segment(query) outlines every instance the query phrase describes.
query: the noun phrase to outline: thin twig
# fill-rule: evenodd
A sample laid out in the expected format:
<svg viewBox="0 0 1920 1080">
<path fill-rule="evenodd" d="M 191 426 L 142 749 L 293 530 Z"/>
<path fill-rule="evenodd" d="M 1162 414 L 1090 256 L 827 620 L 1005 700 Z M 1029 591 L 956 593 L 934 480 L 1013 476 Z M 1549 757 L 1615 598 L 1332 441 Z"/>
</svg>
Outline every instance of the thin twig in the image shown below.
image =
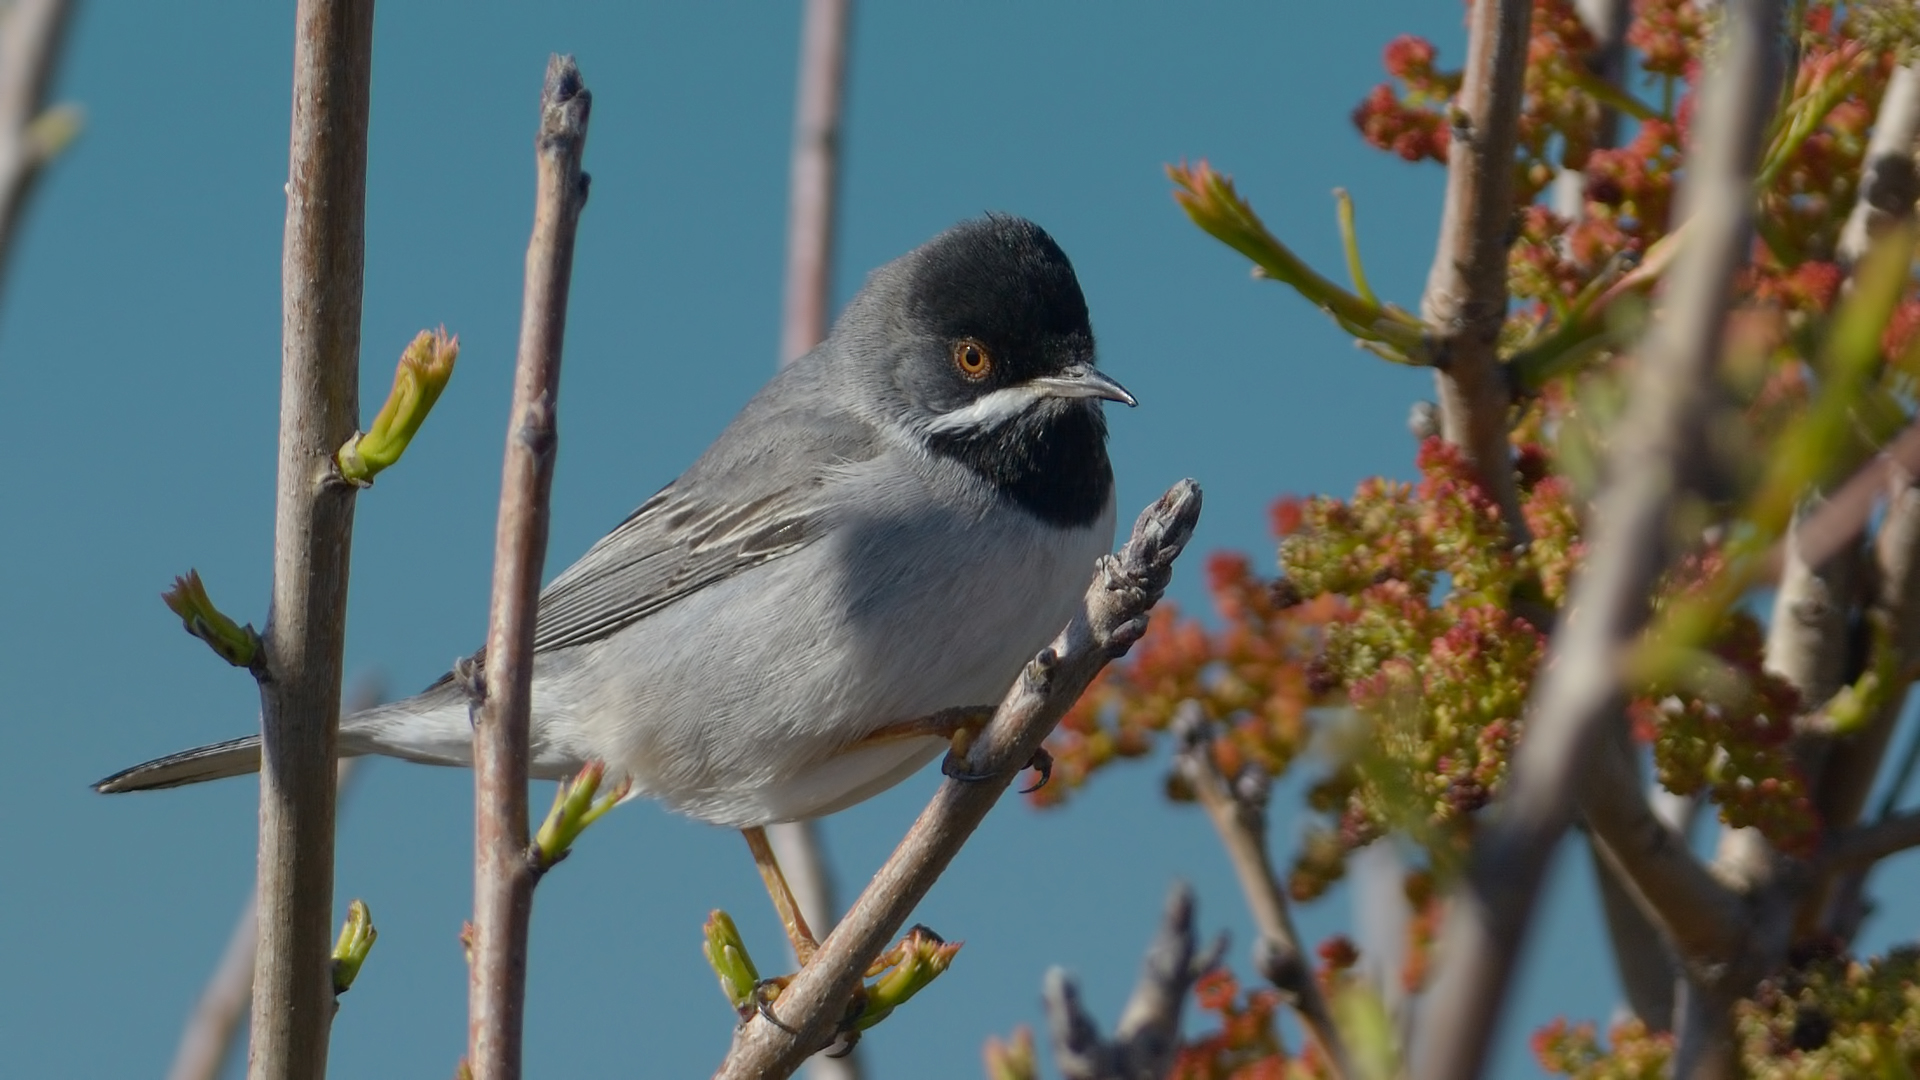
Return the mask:
<svg viewBox="0 0 1920 1080">
<path fill-rule="evenodd" d="M 1161 925 L 1147 952 L 1141 975 L 1111 1039 L 1102 1038 L 1097 1024 L 1082 1006 L 1076 983 L 1060 967 L 1049 970 L 1043 984 L 1043 1000 L 1049 1023 L 1056 1063 L 1065 1080 L 1160 1080 L 1169 1073 L 1180 1045 L 1179 1028 L 1183 1004 L 1195 981 L 1218 965 L 1228 942 L 1223 934 L 1204 952 L 1199 947 L 1194 924 L 1194 897 L 1190 887 L 1177 882 L 1169 896 Z"/>
<path fill-rule="evenodd" d="M 249 895 L 215 970 L 201 994 L 184 1029 L 167 1080 L 217 1080 L 222 1074 L 236 1034 L 251 997 L 257 942 L 257 907 L 253 895 Z"/>
<path fill-rule="evenodd" d="M 1335 1080 L 1355 1075 L 1348 1052 L 1295 929 L 1286 896 L 1274 872 L 1267 846 L 1267 791 L 1270 781 L 1262 774 L 1230 779 L 1222 774 L 1213 756 L 1205 719 L 1195 702 L 1186 702 L 1176 713 L 1172 723 L 1181 743 L 1173 766 L 1207 813 L 1226 850 L 1260 935 L 1255 947 L 1256 962 L 1263 976 L 1288 997 L 1306 1029 L 1325 1054 Z"/>
<path fill-rule="evenodd" d="M 581 167 L 592 99 L 571 56 L 550 56 L 543 90 L 536 148 L 537 189 L 534 225 L 527 256 L 521 333 L 506 443 L 488 635 L 483 665 L 484 688 L 469 683 L 482 697 L 474 705 L 474 765 L 476 789 L 475 901 L 471 957 L 468 1065 L 475 1080 L 513 1080 L 520 1076 L 529 921 L 537 870 L 530 856 L 527 796 L 533 641 L 539 586 L 548 541 L 549 505 L 557 439 L 556 408 L 567 305 L 578 219 L 587 199 L 588 180 Z"/>
<path fill-rule="evenodd" d="M 44 110 L 44 100 L 72 9 L 71 0 L 14 0 L 0 7 L 0 283 L 3 283 L 21 210 L 42 168 L 61 148 L 78 119 L 72 116 L 52 116 Z"/>
<path fill-rule="evenodd" d="M 1682 197 L 1694 234 L 1672 275 L 1664 316 L 1645 345 L 1628 409 L 1616 432 L 1605 485 L 1595 502 L 1589 548 L 1530 702 L 1526 726 L 1501 803 L 1475 845 L 1466 878 L 1451 903 L 1440 947 L 1440 966 L 1420 1028 L 1414 1075 L 1423 1080 L 1459 1080 L 1481 1074 L 1493 1032 L 1550 857 L 1568 823 L 1579 771 L 1603 740 L 1604 726 L 1622 716 L 1618 656 L 1646 622 L 1648 593 L 1669 560 L 1671 518 L 1706 412 L 1734 275 L 1743 262 L 1751 224 L 1751 181 L 1777 73 L 1778 0 L 1729 0 L 1719 62 L 1709 74 Z"/>
<path fill-rule="evenodd" d="M 1723 963 L 1746 947 L 1748 919 L 1740 897 L 1715 878 L 1690 849 L 1684 837 L 1659 817 L 1643 794 L 1627 741 L 1623 737 L 1604 739 L 1584 762 L 1579 779 L 1579 807 L 1590 829 L 1595 852 L 1646 917 L 1670 939 L 1681 956 L 1697 966 Z M 1663 1030 L 1672 1020 L 1666 1016 L 1660 1025 Z"/>
<path fill-rule="evenodd" d="M 1844 482 L 1820 507 L 1794 526 L 1792 538 L 1783 537 L 1767 553 L 1755 580 L 1777 581 L 1785 561 L 1788 543 L 1797 545 L 1804 559 L 1817 563 L 1826 560 L 1860 534 L 1870 520 L 1874 507 L 1887 491 L 1892 480 L 1920 476 L 1920 421 L 1910 423 L 1885 448 Z"/>
<path fill-rule="evenodd" d="M 715 1076 L 740 1080 L 778 1080 L 791 1074 L 808 1055 L 826 1046 L 869 964 L 877 956 L 1061 718 L 1107 662 L 1125 653 L 1144 631 L 1147 613 L 1167 586 L 1173 561 L 1189 540 L 1200 509 L 1200 490 L 1191 480 L 1181 481 L 1141 514 L 1125 547 L 1102 560 L 1087 593 L 1082 611 L 1027 667 L 955 770 L 984 780 L 945 779 L 908 833 L 810 963 L 780 995 L 773 1006 L 780 1024 L 756 1016 L 736 1031 L 731 1050 Z"/>
<path fill-rule="evenodd" d="M 824 339 L 828 324 L 837 205 L 840 148 L 852 0 L 807 0 L 803 17 L 791 163 L 788 244 L 780 362 L 784 367 Z M 772 825 L 766 832 L 808 924 L 821 934 L 830 931 L 838 915 L 831 866 L 825 854 L 818 822 L 802 821 Z M 814 1080 L 860 1080 L 862 1056 L 854 1046 L 842 1056 L 816 1056 L 808 1070 Z"/>
<path fill-rule="evenodd" d="M 788 249 L 781 351 L 781 364 L 790 363 L 817 345 L 826 335 L 832 264 L 844 94 L 852 0 L 806 0 L 791 168 Z"/>
<path fill-rule="evenodd" d="M 1463 84 L 1453 108 L 1447 184 L 1439 242 L 1422 302 L 1422 314 L 1428 324 L 1444 438 L 1461 447 L 1484 487 L 1495 498 L 1516 541 L 1525 538 L 1526 527 L 1519 506 L 1508 437 L 1511 394 L 1496 348 L 1508 307 L 1507 264 L 1513 202 L 1513 165 L 1529 36 L 1532 0 L 1486 0 L 1469 8 L 1469 35 Z"/>
<path fill-rule="evenodd" d="M 255 1080 L 299 1080 L 324 1076 L 332 1005 L 331 977 L 335 770 L 354 489 L 336 480 L 332 455 L 355 431 L 358 415 L 358 359 L 363 280 L 365 179 L 373 7 L 371 0 L 300 0 L 297 9 L 290 158 L 283 260 L 283 359 L 273 587 L 260 671 L 263 740 L 258 865 L 259 939 L 251 1017 L 250 1076 Z"/>
</svg>

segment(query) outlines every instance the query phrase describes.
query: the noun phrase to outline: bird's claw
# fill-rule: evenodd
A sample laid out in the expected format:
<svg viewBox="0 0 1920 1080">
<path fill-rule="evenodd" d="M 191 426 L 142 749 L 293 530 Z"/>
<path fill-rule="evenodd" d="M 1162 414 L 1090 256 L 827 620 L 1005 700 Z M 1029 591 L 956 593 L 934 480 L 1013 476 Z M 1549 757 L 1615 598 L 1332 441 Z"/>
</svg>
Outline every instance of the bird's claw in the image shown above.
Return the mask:
<svg viewBox="0 0 1920 1080">
<path fill-rule="evenodd" d="M 957 750 L 948 754 L 942 763 L 941 770 L 944 776 L 964 783 L 978 783 L 993 778 L 994 774 L 968 770 L 964 767 L 961 751 Z M 1038 748 L 1023 768 L 1034 770 L 1039 776 L 1032 786 L 1021 789 L 1020 794 L 1029 794 L 1045 786 L 1050 780 L 1054 762 L 1051 754 L 1044 748 Z"/>
<path fill-rule="evenodd" d="M 1036 750 L 1026 767 L 1036 772 L 1037 777 L 1034 783 L 1019 792 L 1023 795 L 1033 793 L 1046 786 L 1050 780 L 1054 762 L 1052 755 L 1042 746 Z"/>
</svg>

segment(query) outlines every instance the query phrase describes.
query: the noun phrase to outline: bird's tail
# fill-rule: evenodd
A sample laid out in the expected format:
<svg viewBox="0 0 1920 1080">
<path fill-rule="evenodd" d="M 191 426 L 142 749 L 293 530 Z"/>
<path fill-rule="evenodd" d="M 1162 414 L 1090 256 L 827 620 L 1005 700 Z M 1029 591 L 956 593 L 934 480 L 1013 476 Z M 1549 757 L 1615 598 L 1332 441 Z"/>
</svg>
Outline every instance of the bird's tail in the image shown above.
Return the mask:
<svg viewBox="0 0 1920 1080">
<path fill-rule="evenodd" d="M 261 759 L 261 739 L 258 734 L 181 751 L 123 770 L 95 783 L 93 789 L 104 794 L 167 788 L 258 772 Z"/>
<path fill-rule="evenodd" d="M 337 751 L 342 757 L 377 754 L 433 765 L 466 766 L 471 764 L 471 727 L 464 695 L 446 679 L 418 696 L 347 716 L 340 725 Z M 92 785 L 98 793 L 116 793 L 167 788 L 258 772 L 261 764 L 261 736 L 251 735 L 181 751 L 118 772 Z M 550 779 L 572 775 L 585 760 L 536 737 L 530 773 L 537 778 Z"/>
</svg>

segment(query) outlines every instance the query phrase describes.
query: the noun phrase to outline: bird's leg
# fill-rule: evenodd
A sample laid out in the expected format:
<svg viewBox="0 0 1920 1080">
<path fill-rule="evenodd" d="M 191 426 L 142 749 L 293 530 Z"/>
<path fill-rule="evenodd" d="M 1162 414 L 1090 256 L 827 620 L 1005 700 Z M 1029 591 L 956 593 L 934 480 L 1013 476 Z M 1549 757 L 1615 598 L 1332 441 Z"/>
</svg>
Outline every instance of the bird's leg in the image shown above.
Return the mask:
<svg viewBox="0 0 1920 1080">
<path fill-rule="evenodd" d="M 742 831 L 801 967 L 806 966 L 819 946 L 780 868 L 764 828 L 756 826 Z"/>
</svg>

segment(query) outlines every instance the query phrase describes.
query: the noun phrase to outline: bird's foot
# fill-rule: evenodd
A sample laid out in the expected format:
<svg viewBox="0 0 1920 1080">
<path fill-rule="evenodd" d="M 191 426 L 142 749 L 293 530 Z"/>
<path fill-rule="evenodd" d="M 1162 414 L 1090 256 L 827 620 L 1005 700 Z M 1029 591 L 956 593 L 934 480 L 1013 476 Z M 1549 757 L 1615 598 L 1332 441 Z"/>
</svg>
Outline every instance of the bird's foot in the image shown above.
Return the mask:
<svg viewBox="0 0 1920 1080">
<path fill-rule="evenodd" d="M 993 774 L 973 772 L 966 768 L 964 759 L 973 737 L 972 732 L 962 731 L 954 735 L 950 752 L 943 761 L 941 767 L 943 775 L 962 782 L 979 782 L 992 778 Z M 1020 789 L 1020 794 L 1029 794 L 1045 786 L 1050 780 L 1054 762 L 1051 754 L 1043 747 L 1036 749 L 1024 768 L 1034 770 L 1037 775 L 1035 782 L 1027 787 Z"/>
</svg>

